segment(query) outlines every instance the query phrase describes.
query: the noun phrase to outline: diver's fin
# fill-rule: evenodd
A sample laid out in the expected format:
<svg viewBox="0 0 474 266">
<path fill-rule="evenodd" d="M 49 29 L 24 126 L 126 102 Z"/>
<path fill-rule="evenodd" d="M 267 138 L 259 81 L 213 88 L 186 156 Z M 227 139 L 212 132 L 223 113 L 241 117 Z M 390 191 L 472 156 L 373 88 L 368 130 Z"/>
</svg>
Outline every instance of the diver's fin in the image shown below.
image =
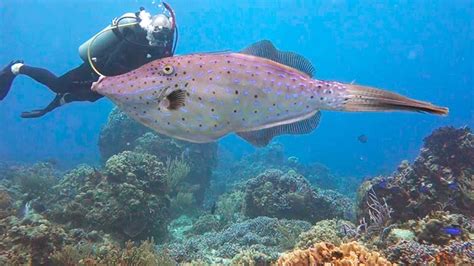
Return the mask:
<svg viewBox="0 0 474 266">
<path fill-rule="evenodd" d="M 169 104 L 167 108 L 170 110 L 176 110 L 185 105 L 185 103 L 186 91 L 179 89 L 172 92 L 167 96 L 166 97 L 169 103 Z"/>
<path fill-rule="evenodd" d="M 262 147 L 267 145 L 273 138 L 280 135 L 289 134 L 297 135 L 298 134 L 307 134 L 313 131 L 318 125 L 320 121 L 321 114 L 320 110 L 312 116 L 306 119 L 296 122 L 288 124 L 281 125 L 261 130 L 241 132 L 237 132 L 237 135 L 244 139 L 253 145 L 258 147 Z"/>
<path fill-rule="evenodd" d="M 305 73 L 311 77 L 313 77 L 313 73 L 315 69 L 311 62 L 302 56 L 293 52 L 279 51 L 270 41 L 266 40 L 262 40 L 240 51 L 240 53 L 250 55 L 256 56 L 268 59 L 288 66 L 299 70 Z"/>
<path fill-rule="evenodd" d="M 21 60 L 16 60 L 11 62 L 1 70 L 0 71 L 0 101 L 4 99 L 7 95 L 10 89 L 14 79 L 16 76 L 11 70 L 12 65 L 16 64 L 17 63 L 23 63 L 23 61 Z"/>
</svg>

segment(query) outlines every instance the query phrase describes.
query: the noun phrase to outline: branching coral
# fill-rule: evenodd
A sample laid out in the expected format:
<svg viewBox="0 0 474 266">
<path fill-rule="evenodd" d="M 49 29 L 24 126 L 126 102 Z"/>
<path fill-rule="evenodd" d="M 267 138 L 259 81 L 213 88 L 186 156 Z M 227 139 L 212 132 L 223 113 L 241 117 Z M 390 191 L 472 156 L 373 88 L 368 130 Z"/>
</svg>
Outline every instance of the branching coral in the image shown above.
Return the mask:
<svg viewBox="0 0 474 266">
<path fill-rule="evenodd" d="M 202 235 L 194 236 L 184 239 L 180 242 L 168 244 L 164 248 L 169 250 L 171 256 L 176 260 L 180 262 L 190 261 L 198 259 L 204 260 L 209 263 L 216 262 L 211 258 L 218 258 L 231 259 L 242 250 L 251 249 L 265 254 L 274 260 L 278 257 L 278 253 L 287 249 L 290 241 L 295 241 L 300 233 L 309 229 L 311 224 L 303 221 L 287 220 L 280 220 L 275 218 L 263 217 L 256 218 L 233 224 L 219 232 L 209 232 Z"/>
<path fill-rule="evenodd" d="M 144 241 L 138 247 L 129 241 L 125 243 L 125 247 L 122 249 L 112 245 L 103 245 L 96 249 L 87 244 L 80 244 L 73 246 L 66 246 L 61 250 L 54 252 L 51 257 L 53 265 L 83 265 L 90 266 L 109 265 L 132 266 L 171 266 L 177 264 L 165 253 L 158 253 L 155 249 L 154 245 L 152 241 Z"/>
<path fill-rule="evenodd" d="M 297 249 L 283 255 L 277 260 L 276 265 L 287 266 L 310 265 L 320 265 L 328 263 L 335 266 L 342 265 L 393 265 L 379 253 L 374 251 L 370 251 L 356 242 L 354 242 L 343 244 L 338 247 L 332 244 L 322 242 L 316 244 L 312 247 L 304 250 Z"/>
</svg>

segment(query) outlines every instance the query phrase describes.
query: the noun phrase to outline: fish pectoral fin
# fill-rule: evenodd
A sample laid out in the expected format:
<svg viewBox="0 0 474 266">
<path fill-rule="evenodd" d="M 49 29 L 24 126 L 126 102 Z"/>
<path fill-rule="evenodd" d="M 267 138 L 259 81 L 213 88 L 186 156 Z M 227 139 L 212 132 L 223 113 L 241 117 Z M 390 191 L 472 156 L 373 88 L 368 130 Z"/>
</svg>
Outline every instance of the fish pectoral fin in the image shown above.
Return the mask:
<svg viewBox="0 0 474 266">
<path fill-rule="evenodd" d="M 292 123 L 286 124 L 264 129 L 254 131 L 236 132 L 236 134 L 250 143 L 254 146 L 259 147 L 263 147 L 269 144 L 274 137 L 287 134 L 297 135 L 300 134 L 307 134 L 312 132 L 318 125 L 320 121 L 321 116 L 321 112 L 317 111 L 314 115 L 306 119 L 302 120 Z"/>
<path fill-rule="evenodd" d="M 296 69 L 301 71 L 305 73 L 311 77 L 313 77 L 313 73 L 315 69 L 311 62 L 304 57 L 298 54 L 291 52 L 281 51 L 275 48 L 275 47 L 270 41 L 266 40 L 262 40 L 240 51 L 240 53 L 265 58 L 279 63 Z"/>
<path fill-rule="evenodd" d="M 172 110 L 176 110 L 185 105 L 186 93 L 186 91 L 184 90 L 179 89 L 173 91 L 169 94 L 166 97 L 166 104 L 167 109 Z"/>
</svg>

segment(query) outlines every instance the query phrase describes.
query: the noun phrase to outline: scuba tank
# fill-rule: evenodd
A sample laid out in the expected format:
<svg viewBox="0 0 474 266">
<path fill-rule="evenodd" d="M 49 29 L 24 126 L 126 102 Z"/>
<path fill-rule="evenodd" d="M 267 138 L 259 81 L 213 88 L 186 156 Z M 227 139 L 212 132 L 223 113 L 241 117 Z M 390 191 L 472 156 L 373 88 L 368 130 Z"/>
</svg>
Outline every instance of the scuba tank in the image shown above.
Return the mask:
<svg viewBox="0 0 474 266">
<path fill-rule="evenodd" d="M 93 58 L 101 57 L 103 55 L 118 43 L 120 42 L 125 29 L 131 30 L 137 32 L 143 32 L 143 29 L 139 25 L 139 19 L 135 13 L 126 13 L 117 19 L 114 19 L 111 24 L 95 35 L 88 40 L 79 47 L 79 54 L 81 58 L 84 62 L 88 61 L 89 53 L 90 51 L 90 57 Z"/>
<path fill-rule="evenodd" d="M 79 54 L 82 60 L 90 65 L 97 75 L 102 76 L 101 72 L 97 69 L 94 62 L 114 51 L 118 44 L 124 41 L 133 47 L 147 52 L 146 57 L 142 59 L 144 64 L 148 58 L 161 58 L 167 56 L 172 56 L 176 47 L 177 39 L 177 29 L 174 11 L 169 5 L 164 2 L 162 3 L 169 15 L 159 14 L 153 16 L 142 7 L 138 13 L 126 13 L 120 17 L 113 20 L 111 24 L 92 37 L 79 47 Z"/>
</svg>

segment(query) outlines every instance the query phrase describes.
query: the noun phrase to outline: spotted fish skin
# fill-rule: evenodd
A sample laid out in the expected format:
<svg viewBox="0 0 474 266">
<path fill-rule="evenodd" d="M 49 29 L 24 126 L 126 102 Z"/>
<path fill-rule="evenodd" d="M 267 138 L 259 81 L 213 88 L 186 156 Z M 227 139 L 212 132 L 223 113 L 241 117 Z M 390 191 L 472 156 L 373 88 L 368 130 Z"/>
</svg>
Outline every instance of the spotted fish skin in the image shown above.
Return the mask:
<svg viewBox="0 0 474 266">
<path fill-rule="evenodd" d="M 344 100 L 344 87 L 341 83 L 322 81 L 311 79 L 308 75 L 297 70 L 260 57 L 236 53 L 227 54 L 198 54 L 165 58 L 147 64 L 138 69 L 120 76 L 102 78 L 92 89 L 108 97 L 130 116 L 160 133 L 194 142 L 208 142 L 213 141 L 231 132 L 251 131 L 295 122 L 311 116 L 321 109 L 340 109 Z M 168 109 L 166 95 L 177 90 L 185 91 L 185 105 L 175 110 Z M 171 74 L 164 74 L 164 66 L 170 66 L 174 69 Z"/>
<path fill-rule="evenodd" d="M 387 91 L 350 84 L 313 79 L 309 75 L 298 70 L 265 58 L 239 53 L 221 53 L 219 54 L 196 54 L 159 59 L 123 75 L 111 77 L 103 77 L 92 86 L 93 90 L 111 99 L 122 110 L 136 120 L 158 132 L 175 138 L 199 143 L 212 142 L 231 132 L 249 132 L 293 124 L 315 116 L 321 110 L 358 111 L 381 111 L 402 110 L 428 112 L 438 114 L 447 114 L 447 108 L 435 106 L 429 103 L 415 100 Z"/>
</svg>

